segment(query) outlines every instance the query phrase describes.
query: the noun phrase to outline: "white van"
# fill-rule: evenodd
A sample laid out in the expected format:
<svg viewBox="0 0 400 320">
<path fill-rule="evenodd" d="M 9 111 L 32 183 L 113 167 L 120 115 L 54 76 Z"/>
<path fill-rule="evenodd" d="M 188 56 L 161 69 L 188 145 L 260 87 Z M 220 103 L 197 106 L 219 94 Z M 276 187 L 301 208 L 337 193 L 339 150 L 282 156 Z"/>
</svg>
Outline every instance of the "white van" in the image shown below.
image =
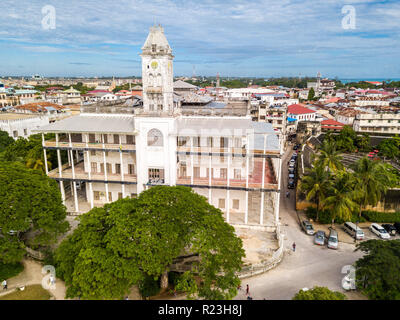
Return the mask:
<svg viewBox="0 0 400 320">
<path fill-rule="evenodd" d="M 344 225 L 344 230 L 350 235 L 354 238 L 355 236 L 357 240 L 363 240 L 365 236 L 363 231 L 357 226 L 354 223 L 350 222 L 346 222 Z"/>
</svg>

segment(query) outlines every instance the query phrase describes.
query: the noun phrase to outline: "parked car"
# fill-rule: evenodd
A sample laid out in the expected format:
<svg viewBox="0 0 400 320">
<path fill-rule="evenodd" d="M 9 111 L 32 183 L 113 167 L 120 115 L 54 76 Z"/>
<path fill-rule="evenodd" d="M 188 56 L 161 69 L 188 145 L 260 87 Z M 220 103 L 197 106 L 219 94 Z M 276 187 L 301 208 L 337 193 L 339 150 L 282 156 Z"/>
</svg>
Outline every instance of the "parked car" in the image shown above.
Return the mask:
<svg viewBox="0 0 400 320">
<path fill-rule="evenodd" d="M 289 179 L 293 179 L 294 181 L 295 175 L 294 174 L 290 173 L 289 174 Z"/>
<path fill-rule="evenodd" d="M 328 242 L 327 244 L 328 248 L 334 249 L 338 249 L 338 234 L 336 230 L 332 229 L 330 229 L 330 233 L 328 238 Z"/>
<path fill-rule="evenodd" d="M 324 231 L 318 230 L 315 234 L 314 239 L 314 243 L 318 245 L 323 245 L 321 246 L 325 245 L 326 235 Z"/>
<path fill-rule="evenodd" d="M 295 169 L 293 168 L 289 168 L 288 170 L 289 174 L 295 174 Z"/>
<path fill-rule="evenodd" d="M 400 234 L 400 222 L 397 222 L 392 225 L 396 228 L 396 229 L 399 234 Z"/>
<path fill-rule="evenodd" d="M 296 162 L 296 160 L 292 158 L 291 160 L 290 158 L 289 164 L 293 164 L 291 163 L 295 164 Z"/>
<path fill-rule="evenodd" d="M 293 150 L 297 150 L 298 149 L 298 145 L 295 145 L 293 148 Z"/>
<path fill-rule="evenodd" d="M 314 229 L 312 225 L 309 221 L 305 220 L 303 222 L 302 220 L 301 226 L 303 230 L 304 230 L 306 234 L 310 235 L 314 235 L 315 233 Z"/>
<path fill-rule="evenodd" d="M 376 223 L 372 223 L 370 227 L 369 228 L 371 232 L 372 232 L 382 239 L 390 239 L 390 235 L 389 234 L 383 227 Z"/>
<path fill-rule="evenodd" d="M 395 236 L 396 234 L 396 227 L 395 229 L 394 225 L 390 224 L 382 224 L 382 226 L 391 236 Z"/>
<path fill-rule="evenodd" d="M 288 189 L 294 189 L 295 187 L 295 183 L 294 179 L 289 179 L 288 184 Z"/>
<path fill-rule="evenodd" d="M 292 155 L 292 159 L 295 158 L 296 159 L 298 155 L 295 151 Z"/>
<path fill-rule="evenodd" d="M 362 231 L 360 227 L 356 226 L 354 223 L 350 222 L 346 222 L 344 225 L 344 228 L 345 232 L 346 232 L 354 238 L 355 236 L 357 240 L 363 240 L 365 236 L 363 231 Z"/>
<path fill-rule="evenodd" d="M 290 163 L 288 168 L 291 169 L 289 168 L 293 168 L 294 170 L 295 166 L 295 163 Z"/>
</svg>

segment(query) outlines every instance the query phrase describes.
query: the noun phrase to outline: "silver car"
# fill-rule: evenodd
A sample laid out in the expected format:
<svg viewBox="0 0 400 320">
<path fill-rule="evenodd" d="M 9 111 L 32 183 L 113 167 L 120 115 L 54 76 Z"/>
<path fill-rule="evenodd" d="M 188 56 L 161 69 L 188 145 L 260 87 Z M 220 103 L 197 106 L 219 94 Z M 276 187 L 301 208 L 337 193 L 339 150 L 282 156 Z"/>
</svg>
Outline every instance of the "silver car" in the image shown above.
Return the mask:
<svg viewBox="0 0 400 320">
<path fill-rule="evenodd" d="M 307 235 L 314 235 L 315 233 L 315 232 L 312 225 L 309 221 L 303 220 L 305 221 L 302 221 L 301 225 L 303 230 L 304 230 Z"/>
<path fill-rule="evenodd" d="M 331 228 L 330 233 L 328 239 L 328 245 L 327 243 L 328 248 L 334 249 L 338 249 L 338 232 L 332 229 Z"/>
<path fill-rule="evenodd" d="M 314 237 L 314 243 L 318 245 L 324 246 L 325 244 L 326 235 L 324 231 L 318 230 Z"/>
</svg>

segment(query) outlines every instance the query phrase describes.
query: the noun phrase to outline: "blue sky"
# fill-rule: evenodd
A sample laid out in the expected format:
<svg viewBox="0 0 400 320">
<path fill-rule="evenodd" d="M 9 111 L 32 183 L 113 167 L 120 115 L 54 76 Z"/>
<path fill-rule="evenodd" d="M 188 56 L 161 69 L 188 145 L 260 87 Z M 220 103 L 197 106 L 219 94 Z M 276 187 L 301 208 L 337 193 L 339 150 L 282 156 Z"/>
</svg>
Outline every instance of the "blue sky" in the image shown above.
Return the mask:
<svg viewBox="0 0 400 320">
<path fill-rule="evenodd" d="M 84 0 L 19 0 L 1 0 L 0 8 L 0 76 L 40 74 L 46 76 L 141 76 L 141 67 L 139 53 L 151 25 L 161 23 L 175 55 L 174 75 L 191 75 L 194 67 L 196 75 L 214 75 L 218 72 L 223 76 L 253 76 L 266 77 L 315 75 L 319 70 L 323 76 L 346 78 L 400 78 L 400 1 L 383 1 L 361 0 L 346 1 L 332 0 L 247 0 L 214 1 L 208 0 L 159 0 L 155 1 L 133 0 L 104 1 Z M 56 28 L 48 30 L 42 29 L 42 7 L 50 4 L 56 8 Z M 342 29 L 343 5 L 352 5 L 356 10 L 356 29 Z"/>
</svg>

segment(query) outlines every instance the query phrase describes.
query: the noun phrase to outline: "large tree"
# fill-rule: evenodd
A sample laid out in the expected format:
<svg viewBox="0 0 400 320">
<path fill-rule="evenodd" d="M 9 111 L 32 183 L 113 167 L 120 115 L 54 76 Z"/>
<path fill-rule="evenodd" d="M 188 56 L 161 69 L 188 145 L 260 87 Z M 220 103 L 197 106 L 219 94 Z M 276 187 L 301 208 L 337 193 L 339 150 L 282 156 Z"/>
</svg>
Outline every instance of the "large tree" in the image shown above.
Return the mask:
<svg viewBox="0 0 400 320">
<path fill-rule="evenodd" d="M 352 169 L 354 170 L 355 184 L 355 190 L 357 194 L 356 198 L 359 205 L 359 215 L 361 216 L 362 209 L 369 205 L 375 206 L 381 199 L 393 182 L 393 177 L 388 168 L 386 168 L 382 162 L 369 160 L 368 158 L 364 157 L 359 160 L 352 165 Z"/>
<path fill-rule="evenodd" d="M 377 147 L 379 151 L 379 155 L 380 155 L 386 158 L 395 159 L 400 157 L 400 139 L 398 136 L 387 139 L 382 140 Z"/>
<path fill-rule="evenodd" d="M 319 217 L 319 213 L 321 209 L 321 204 L 331 187 L 331 173 L 325 169 L 324 164 L 320 163 L 315 165 L 312 169 L 307 169 L 306 175 L 302 179 L 300 183 L 300 189 L 305 192 L 307 201 L 313 200 L 316 204 L 316 220 L 318 221 Z"/>
<path fill-rule="evenodd" d="M 14 139 L 9 136 L 7 132 L 0 130 L 0 152 L 3 152 L 7 146 L 14 143 Z"/>
<path fill-rule="evenodd" d="M 341 293 L 336 291 L 332 291 L 325 287 L 319 287 L 317 286 L 313 288 L 308 290 L 301 290 L 291 299 L 294 300 L 345 300 L 348 298 L 343 294 Z"/>
<path fill-rule="evenodd" d="M 354 199 L 355 199 L 355 194 L 354 187 L 355 183 L 354 178 L 350 172 L 344 171 L 340 171 L 336 173 L 332 182 L 332 187 L 329 192 L 329 195 L 324 199 L 322 203 L 325 208 L 330 210 L 331 214 L 332 224 L 336 218 L 339 218 L 346 221 L 350 221 L 352 216 L 353 212 L 358 209 L 358 206 Z"/>
<path fill-rule="evenodd" d="M 321 164 L 324 168 L 326 167 L 333 172 L 339 170 L 343 168 L 343 164 L 341 163 L 341 159 L 342 159 L 335 143 L 331 141 L 325 139 L 323 143 L 320 147 L 318 151 L 318 156 L 316 162 L 317 164 Z"/>
<path fill-rule="evenodd" d="M 236 274 L 240 270 L 244 254 L 241 239 L 235 236 L 233 227 L 225 222 L 221 211 L 208 203 L 207 199 L 197 194 L 187 187 L 177 187 L 157 186 L 143 192 L 135 199 L 124 199 L 106 205 L 102 208 L 96 208 L 82 216 L 80 224 L 73 234 L 64 240 L 56 252 L 57 270 L 67 284 L 67 297 L 80 297 L 86 299 L 118 299 L 123 297 L 133 285 L 138 284 L 149 276 L 155 279 L 165 278 L 175 259 L 183 255 L 192 254 L 198 256 L 198 261 L 193 263 L 190 271 L 184 274 L 178 283 L 178 287 L 186 291 L 189 297 L 196 295 L 208 299 L 230 299 L 236 295 L 236 288 L 240 282 Z"/>
<path fill-rule="evenodd" d="M 378 300 L 400 300 L 400 240 L 393 240 L 389 241 L 379 240 L 370 240 L 359 243 L 357 249 L 366 254 L 355 263 L 356 271 L 356 287 L 369 297 L 369 299 Z"/>
<path fill-rule="evenodd" d="M 20 163 L 0 162 L 0 262 L 11 263 L 20 261 L 25 252 L 24 248 L 27 243 L 32 246 L 38 247 L 43 246 L 47 246 L 56 241 L 57 236 L 67 231 L 69 224 L 65 221 L 66 213 L 66 209 L 62 203 L 60 191 L 55 181 L 42 174 L 38 171 L 28 169 Z"/>
</svg>

